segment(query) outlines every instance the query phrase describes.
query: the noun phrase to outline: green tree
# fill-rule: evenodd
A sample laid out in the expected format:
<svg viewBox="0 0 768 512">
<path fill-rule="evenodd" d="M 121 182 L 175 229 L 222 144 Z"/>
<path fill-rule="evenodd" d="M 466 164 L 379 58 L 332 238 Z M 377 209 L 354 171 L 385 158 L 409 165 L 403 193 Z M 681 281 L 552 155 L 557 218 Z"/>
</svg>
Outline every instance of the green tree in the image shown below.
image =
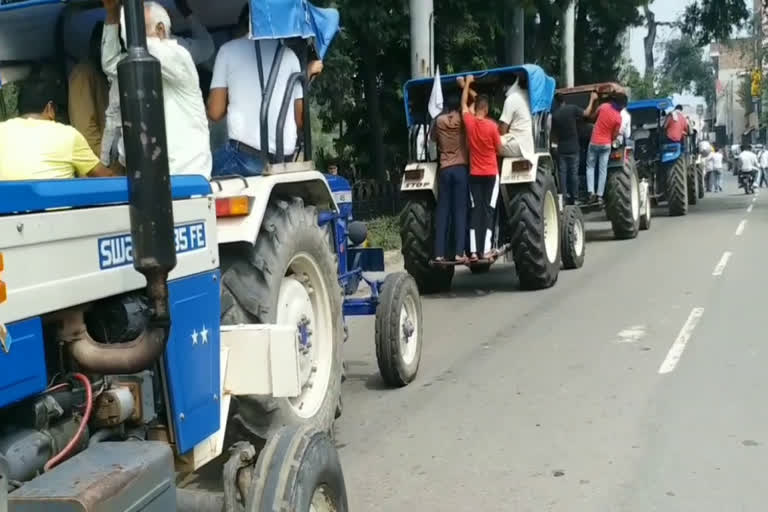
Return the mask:
<svg viewBox="0 0 768 512">
<path fill-rule="evenodd" d="M 661 87 L 679 93 L 689 93 L 704 97 L 708 105 L 713 105 L 715 100 L 715 91 L 714 70 L 712 64 L 704 60 L 703 49 L 690 37 L 681 37 L 683 38 L 670 40 L 665 46 L 665 55 L 661 67 Z"/>
<path fill-rule="evenodd" d="M 735 30 L 742 27 L 749 19 L 750 15 L 746 0 L 697 0 L 687 7 L 682 20 L 685 33 L 693 38 L 697 45 L 704 46 L 713 41 L 724 41 L 730 38 Z"/>
</svg>

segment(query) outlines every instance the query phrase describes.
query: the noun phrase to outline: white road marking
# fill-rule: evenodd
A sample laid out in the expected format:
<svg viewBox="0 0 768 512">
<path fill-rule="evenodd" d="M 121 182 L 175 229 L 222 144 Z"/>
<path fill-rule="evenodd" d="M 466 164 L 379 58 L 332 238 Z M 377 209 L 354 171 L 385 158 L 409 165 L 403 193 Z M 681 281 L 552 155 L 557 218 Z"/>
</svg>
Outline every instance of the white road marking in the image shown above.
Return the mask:
<svg viewBox="0 0 768 512">
<path fill-rule="evenodd" d="M 633 343 L 638 341 L 643 338 L 646 334 L 646 325 L 635 325 L 621 331 L 617 334 L 618 338 L 616 341 L 618 343 Z"/>
<path fill-rule="evenodd" d="M 676 367 L 685 349 L 687 344 L 691 337 L 693 331 L 703 315 L 705 308 L 697 307 L 692 310 L 687 320 L 680 331 L 675 341 L 671 347 L 665 359 L 659 368 L 658 373 L 663 374 L 671 373 Z"/>
<path fill-rule="evenodd" d="M 741 236 L 743 233 L 745 229 L 747 222 L 746 218 L 739 223 L 739 224 L 735 233 L 736 236 Z"/>
<path fill-rule="evenodd" d="M 753 203 L 756 202 L 757 198 L 758 197 L 754 197 L 752 200 Z"/>
<path fill-rule="evenodd" d="M 751 204 L 747 209 L 747 213 L 751 213 L 754 207 L 754 204 Z"/>
<path fill-rule="evenodd" d="M 732 254 L 730 251 L 725 251 L 720 260 L 716 266 L 712 274 L 714 276 L 720 276 L 722 275 L 727 264 Z"/>
</svg>

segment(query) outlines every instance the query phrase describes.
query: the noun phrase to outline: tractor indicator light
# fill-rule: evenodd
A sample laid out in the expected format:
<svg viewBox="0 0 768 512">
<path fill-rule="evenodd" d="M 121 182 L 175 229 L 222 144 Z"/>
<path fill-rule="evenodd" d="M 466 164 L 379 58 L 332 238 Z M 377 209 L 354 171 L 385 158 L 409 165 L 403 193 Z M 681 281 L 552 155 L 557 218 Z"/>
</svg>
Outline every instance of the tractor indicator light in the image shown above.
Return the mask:
<svg viewBox="0 0 768 512">
<path fill-rule="evenodd" d="M 222 198 L 216 199 L 216 217 L 230 217 L 247 216 L 250 212 L 251 202 L 249 197 L 245 196 L 236 196 L 238 197 Z"/>
</svg>

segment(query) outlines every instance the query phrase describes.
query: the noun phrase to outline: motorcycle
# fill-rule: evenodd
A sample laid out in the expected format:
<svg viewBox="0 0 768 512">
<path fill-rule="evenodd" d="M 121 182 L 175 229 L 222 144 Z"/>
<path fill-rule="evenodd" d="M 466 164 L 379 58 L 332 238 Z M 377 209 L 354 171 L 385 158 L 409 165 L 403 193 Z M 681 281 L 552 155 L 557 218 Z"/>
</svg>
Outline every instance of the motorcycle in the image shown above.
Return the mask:
<svg viewBox="0 0 768 512">
<path fill-rule="evenodd" d="M 755 190 L 755 171 L 743 171 L 739 173 L 738 179 L 739 187 L 744 189 L 745 194 L 754 194 Z"/>
</svg>

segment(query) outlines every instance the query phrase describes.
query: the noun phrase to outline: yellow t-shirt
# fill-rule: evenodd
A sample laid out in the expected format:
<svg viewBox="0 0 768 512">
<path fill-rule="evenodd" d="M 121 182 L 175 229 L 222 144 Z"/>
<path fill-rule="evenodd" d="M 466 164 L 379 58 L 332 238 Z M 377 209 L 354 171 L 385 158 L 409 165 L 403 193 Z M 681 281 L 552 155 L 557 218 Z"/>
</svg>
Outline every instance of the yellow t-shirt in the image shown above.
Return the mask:
<svg viewBox="0 0 768 512">
<path fill-rule="evenodd" d="M 0 123 L 0 180 L 64 179 L 87 175 L 100 161 L 90 148 L 84 137 L 75 129 L 70 126 L 46 120 L 27 118 L 15 118 L 10 120 Z"/>
</svg>

